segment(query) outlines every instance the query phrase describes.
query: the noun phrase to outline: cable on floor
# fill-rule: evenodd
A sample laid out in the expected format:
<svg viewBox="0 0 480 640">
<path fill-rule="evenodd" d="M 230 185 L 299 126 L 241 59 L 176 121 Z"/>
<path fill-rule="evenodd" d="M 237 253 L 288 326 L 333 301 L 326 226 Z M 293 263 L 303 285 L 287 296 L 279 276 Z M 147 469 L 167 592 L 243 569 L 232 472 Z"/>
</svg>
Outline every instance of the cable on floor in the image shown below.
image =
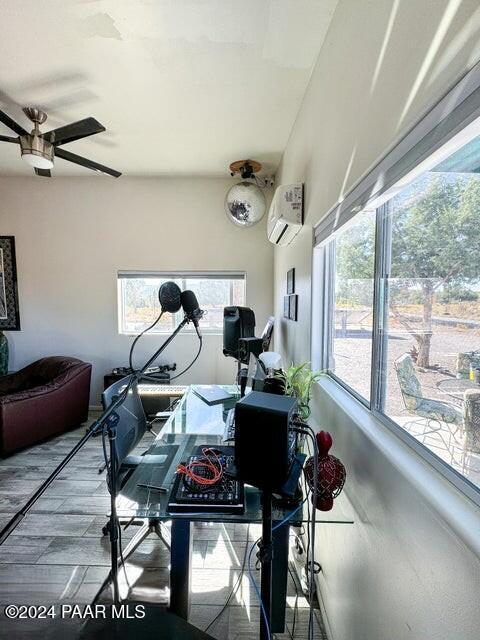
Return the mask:
<svg viewBox="0 0 480 640">
<path fill-rule="evenodd" d="M 221 610 L 213 619 L 204 630 L 205 634 L 214 625 L 223 614 L 226 610 L 231 600 L 237 593 L 241 583 L 242 578 L 244 574 L 247 557 L 250 527 L 250 524 L 248 524 L 247 529 L 247 534 L 243 559 L 242 564 L 239 575 L 237 577 L 235 584 L 232 589 L 226 601 Z"/>
</svg>

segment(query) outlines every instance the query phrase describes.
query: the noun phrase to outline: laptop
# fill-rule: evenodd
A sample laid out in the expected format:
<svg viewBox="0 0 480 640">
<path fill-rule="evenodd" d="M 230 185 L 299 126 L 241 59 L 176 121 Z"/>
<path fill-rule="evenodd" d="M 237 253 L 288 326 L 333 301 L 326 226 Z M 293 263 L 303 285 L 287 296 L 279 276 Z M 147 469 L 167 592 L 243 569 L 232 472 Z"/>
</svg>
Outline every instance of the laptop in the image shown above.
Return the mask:
<svg viewBox="0 0 480 640">
<path fill-rule="evenodd" d="M 219 404 L 231 399 L 233 396 L 217 385 L 193 385 L 192 388 L 195 394 L 201 398 L 205 403 L 211 406 L 214 405 Z"/>
</svg>

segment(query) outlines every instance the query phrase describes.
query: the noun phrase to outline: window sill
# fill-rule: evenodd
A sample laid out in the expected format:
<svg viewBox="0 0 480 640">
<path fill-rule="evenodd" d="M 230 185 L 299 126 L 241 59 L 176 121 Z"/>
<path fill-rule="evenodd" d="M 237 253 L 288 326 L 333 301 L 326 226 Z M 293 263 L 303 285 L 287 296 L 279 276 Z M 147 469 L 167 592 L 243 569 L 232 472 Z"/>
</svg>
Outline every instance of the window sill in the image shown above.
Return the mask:
<svg viewBox="0 0 480 640">
<path fill-rule="evenodd" d="M 143 337 L 153 337 L 170 336 L 173 331 L 167 332 L 150 332 L 143 334 Z M 202 336 L 223 336 L 223 331 L 209 331 L 205 330 L 200 327 L 200 329 Z M 119 332 L 118 335 L 123 337 L 129 337 L 133 338 L 137 337 L 140 333 L 133 333 Z M 196 336 L 195 330 L 185 330 L 177 335 L 192 335 Z"/>
<path fill-rule="evenodd" d="M 410 483 L 430 507 L 464 542 L 476 555 L 480 557 L 480 509 L 461 489 L 456 486 L 404 441 L 367 408 L 330 377 L 325 376 L 317 383 L 321 394 L 325 394 L 349 420 L 354 421 L 356 426 L 370 439 L 385 457 L 402 475 L 406 482 Z"/>
</svg>

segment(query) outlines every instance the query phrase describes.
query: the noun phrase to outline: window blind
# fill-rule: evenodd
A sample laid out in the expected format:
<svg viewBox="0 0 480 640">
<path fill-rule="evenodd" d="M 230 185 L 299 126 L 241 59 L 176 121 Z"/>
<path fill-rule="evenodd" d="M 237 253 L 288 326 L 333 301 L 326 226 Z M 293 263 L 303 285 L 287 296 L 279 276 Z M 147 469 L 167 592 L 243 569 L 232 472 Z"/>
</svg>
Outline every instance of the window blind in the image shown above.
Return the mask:
<svg viewBox="0 0 480 640">
<path fill-rule="evenodd" d="M 314 244 L 318 245 L 324 242 L 335 232 L 352 219 L 355 215 L 375 202 L 376 207 L 381 204 L 381 196 L 389 190 L 407 174 L 459 132 L 480 116 L 480 63 L 477 63 L 384 157 L 347 195 L 341 203 L 336 204 L 314 228 Z"/>
</svg>

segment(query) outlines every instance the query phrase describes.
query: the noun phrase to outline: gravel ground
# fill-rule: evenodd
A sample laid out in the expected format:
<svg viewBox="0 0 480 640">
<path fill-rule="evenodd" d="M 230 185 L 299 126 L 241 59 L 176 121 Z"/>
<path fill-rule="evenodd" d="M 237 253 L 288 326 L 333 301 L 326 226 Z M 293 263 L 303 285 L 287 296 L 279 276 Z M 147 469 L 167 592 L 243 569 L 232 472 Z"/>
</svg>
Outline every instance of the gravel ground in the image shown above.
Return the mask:
<svg viewBox="0 0 480 640">
<path fill-rule="evenodd" d="M 425 396 L 448 402 L 449 397 L 438 389 L 438 383 L 446 378 L 456 376 L 456 359 L 459 352 L 471 351 L 480 348 L 480 334 L 479 330 L 464 331 L 437 327 L 432 338 L 430 363 L 438 366 L 439 370 L 416 370 Z M 350 333 L 350 337 L 335 337 L 335 373 L 363 396 L 369 398 L 372 341 L 365 331 L 361 338 Z M 396 359 L 409 352 L 416 342 L 407 332 L 396 331 L 389 334 L 388 345 L 388 367 L 387 378 L 386 411 L 390 416 L 404 416 L 409 415 L 405 410 L 393 364 Z"/>
</svg>

